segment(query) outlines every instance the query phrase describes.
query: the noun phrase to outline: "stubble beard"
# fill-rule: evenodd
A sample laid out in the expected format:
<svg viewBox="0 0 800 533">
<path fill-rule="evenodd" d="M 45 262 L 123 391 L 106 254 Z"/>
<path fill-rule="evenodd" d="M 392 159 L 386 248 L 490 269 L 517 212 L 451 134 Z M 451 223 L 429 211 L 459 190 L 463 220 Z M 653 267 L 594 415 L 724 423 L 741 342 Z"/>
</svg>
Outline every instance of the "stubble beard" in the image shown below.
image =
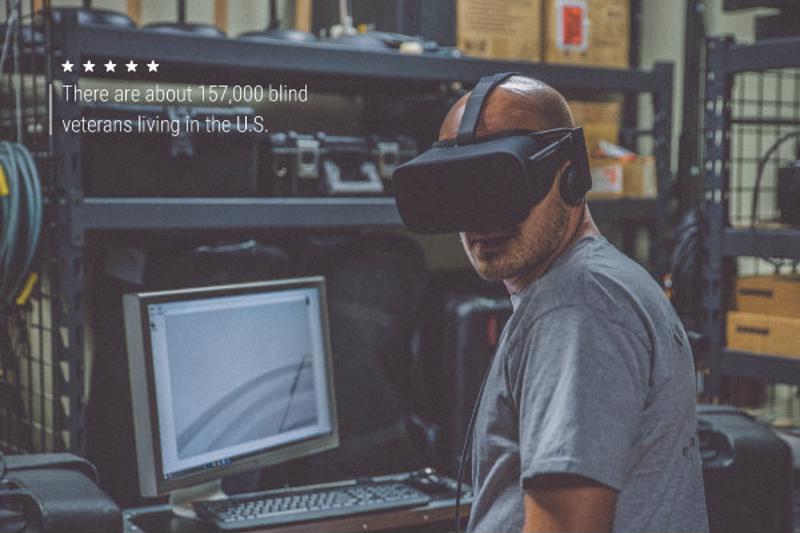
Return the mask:
<svg viewBox="0 0 800 533">
<path fill-rule="evenodd" d="M 546 218 L 542 226 L 534 231 L 529 228 L 525 229 L 525 224 L 516 228 L 508 240 L 501 246 L 487 250 L 482 250 L 480 245 L 475 246 L 470 243 L 464 232 L 460 234 L 461 241 L 467 255 L 475 271 L 484 279 L 490 281 L 495 281 L 515 279 L 535 270 L 547 261 L 558 247 L 561 239 L 568 225 L 568 214 L 565 210 L 557 209 L 551 216 Z"/>
</svg>

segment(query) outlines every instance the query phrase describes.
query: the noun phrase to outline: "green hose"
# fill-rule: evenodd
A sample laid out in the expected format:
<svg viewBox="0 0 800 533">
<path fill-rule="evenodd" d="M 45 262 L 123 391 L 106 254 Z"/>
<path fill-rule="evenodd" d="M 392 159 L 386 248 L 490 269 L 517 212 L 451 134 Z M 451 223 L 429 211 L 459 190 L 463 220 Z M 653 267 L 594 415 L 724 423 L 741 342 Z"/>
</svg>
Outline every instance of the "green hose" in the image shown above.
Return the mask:
<svg viewBox="0 0 800 533">
<path fill-rule="evenodd" d="M 6 181 L 3 193 L 0 197 L 0 219 L 2 226 L 0 233 L 0 305 L 4 311 L 14 304 L 18 295 L 24 286 L 36 255 L 42 228 L 43 204 L 41 184 L 33 158 L 25 146 L 21 144 L 0 141 L 0 164 Z"/>
</svg>

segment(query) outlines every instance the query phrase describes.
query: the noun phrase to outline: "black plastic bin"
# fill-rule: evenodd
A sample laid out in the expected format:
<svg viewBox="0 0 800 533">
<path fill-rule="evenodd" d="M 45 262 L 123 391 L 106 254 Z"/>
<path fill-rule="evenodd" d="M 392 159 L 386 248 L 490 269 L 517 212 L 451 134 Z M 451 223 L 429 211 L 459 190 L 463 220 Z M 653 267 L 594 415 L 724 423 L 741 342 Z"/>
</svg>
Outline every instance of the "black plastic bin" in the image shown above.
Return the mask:
<svg viewBox="0 0 800 533">
<path fill-rule="evenodd" d="M 144 106 L 121 104 L 99 104 L 82 106 L 83 119 L 101 121 L 110 130 L 93 133 L 81 133 L 81 170 L 85 195 L 93 196 L 140 197 L 184 197 L 253 196 L 258 194 L 258 142 L 265 136 L 254 129 L 254 111 L 250 108 L 225 108 L 154 106 Z M 206 119 L 211 118 L 230 121 L 231 131 L 209 130 Z M 187 128 L 187 118 L 200 125 L 199 130 Z"/>
<path fill-rule="evenodd" d="M 698 409 L 700 445 L 710 529 L 712 533 L 787 533 L 792 531 L 793 466 L 790 447 L 767 427 L 759 423 L 738 409 L 726 406 L 700 405 Z"/>
</svg>

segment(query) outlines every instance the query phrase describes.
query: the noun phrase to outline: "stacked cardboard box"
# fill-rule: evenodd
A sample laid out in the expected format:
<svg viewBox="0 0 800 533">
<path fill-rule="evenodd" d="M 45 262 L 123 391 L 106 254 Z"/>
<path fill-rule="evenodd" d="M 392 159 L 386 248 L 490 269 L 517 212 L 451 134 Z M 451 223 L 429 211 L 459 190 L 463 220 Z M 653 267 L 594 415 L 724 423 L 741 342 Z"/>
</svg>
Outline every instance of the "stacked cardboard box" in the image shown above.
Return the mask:
<svg viewBox="0 0 800 533">
<path fill-rule="evenodd" d="M 456 5 L 457 15 L 457 45 L 465 54 L 478 57 L 508 60 L 541 61 L 541 0 L 458 0 Z"/>
<path fill-rule="evenodd" d="M 648 156 L 638 156 L 632 159 L 626 160 L 610 158 L 596 158 L 590 159 L 593 186 L 589 194 L 589 198 L 653 198 L 657 196 L 657 187 L 654 157 Z"/>
<path fill-rule="evenodd" d="M 456 9 L 458 46 L 465 54 L 485 58 L 607 67 L 625 68 L 629 67 L 630 45 L 630 0 L 457 0 Z"/>
<path fill-rule="evenodd" d="M 618 100 L 608 101 L 592 101 L 570 100 L 568 102 L 575 125 L 583 126 L 587 149 L 591 156 L 598 151 L 600 141 L 615 143 L 619 142 L 622 107 L 622 103 Z"/>
<path fill-rule="evenodd" d="M 544 25 L 544 62 L 554 63 L 626 68 L 630 66 L 630 0 L 545 0 L 546 21 Z"/>
<path fill-rule="evenodd" d="M 788 357 L 800 358 L 800 280 L 800 275 L 752 276 L 738 278 L 735 287 L 735 297 L 736 311 L 732 311 L 727 314 L 727 343 L 729 348 Z"/>
</svg>

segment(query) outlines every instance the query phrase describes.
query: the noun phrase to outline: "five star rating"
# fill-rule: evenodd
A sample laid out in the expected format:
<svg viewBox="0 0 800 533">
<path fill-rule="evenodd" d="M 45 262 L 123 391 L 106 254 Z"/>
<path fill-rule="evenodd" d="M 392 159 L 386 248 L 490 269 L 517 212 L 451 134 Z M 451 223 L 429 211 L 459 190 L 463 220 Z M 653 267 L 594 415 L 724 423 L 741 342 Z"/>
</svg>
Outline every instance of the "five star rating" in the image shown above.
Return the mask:
<svg viewBox="0 0 800 533">
<path fill-rule="evenodd" d="M 81 66 L 84 73 L 90 73 L 103 72 L 100 68 L 104 67 L 106 73 L 116 73 L 118 65 L 109 59 L 105 64 L 98 65 L 89 60 L 80 65 L 76 65 L 68 59 L 62 64 L 63 72 L 77 72 L 74 70 L 77 66 L 79 73 Z M 119 66 L 122 73 L 125 66 L 124 72 L 131 73 L 137 73 L 140 65 L 131 60 L 129 62 Z M 158 73 L 159 64 L 152 59 L 149 63 L 142 65 L 142 72 L 146 72 L 144 70 L 145 66 L 148 73 Z"/>
</svg>

